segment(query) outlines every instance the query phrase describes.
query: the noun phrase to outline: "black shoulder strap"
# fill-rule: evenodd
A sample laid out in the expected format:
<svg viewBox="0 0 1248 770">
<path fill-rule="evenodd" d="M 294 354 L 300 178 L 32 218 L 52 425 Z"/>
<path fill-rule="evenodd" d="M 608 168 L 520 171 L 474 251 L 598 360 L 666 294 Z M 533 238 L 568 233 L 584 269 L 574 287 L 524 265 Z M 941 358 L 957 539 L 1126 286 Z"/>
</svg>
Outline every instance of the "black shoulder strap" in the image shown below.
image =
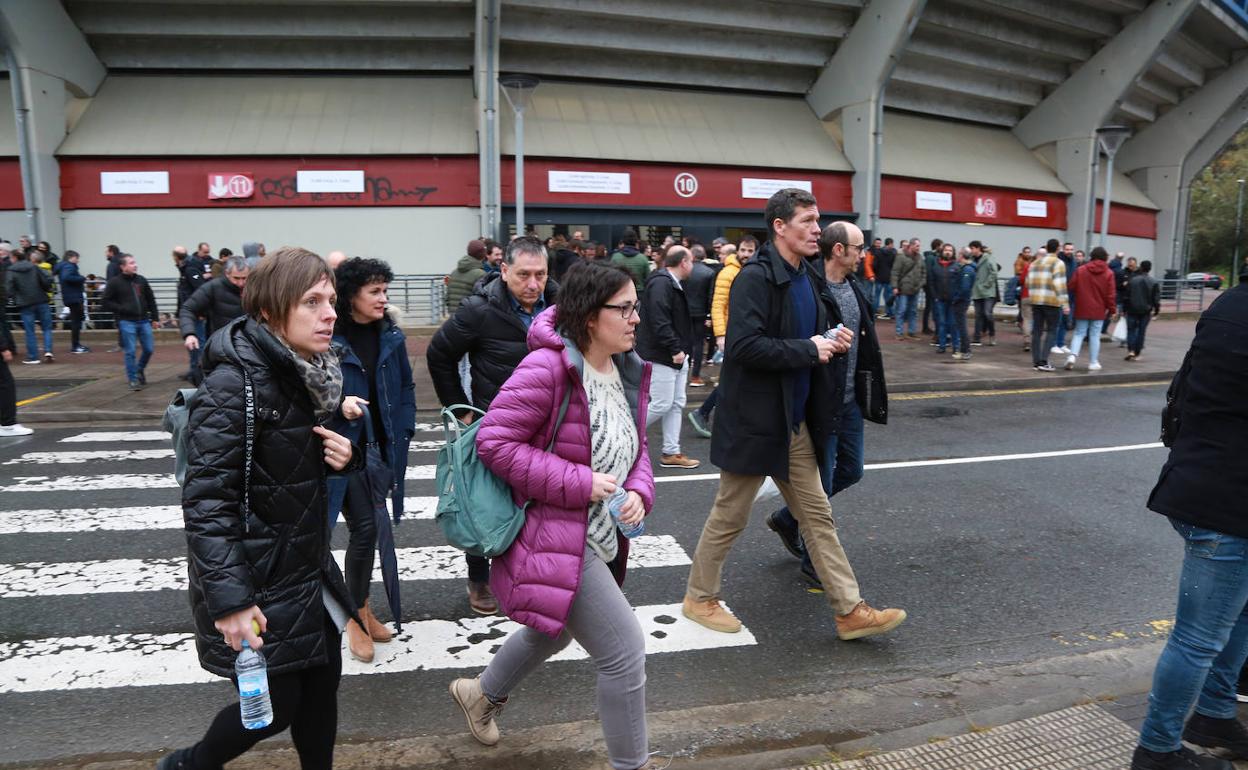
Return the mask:
<svg viewBox="0 0 1248 770">
<path fill-rule="evenodd" d="M 565 390 L 565 394 L 560 407 L 551 437 L 550 441 L 546 449 L 547 452 L 552 451 L 557 437 L 558 431 L 563 422 L 569 407 L 572 390 L 572 386 L 570 382 Z"/>
<path fill-rule="evenodd" d="M 255 400 L 254 387 L 249 373 L 245 366 L 242 369 L 244 380 L 245 410 L 245 456 L 242 516 L 246 530 L 250 509 L 250 489 L 255 437 Z"/>
</svg>

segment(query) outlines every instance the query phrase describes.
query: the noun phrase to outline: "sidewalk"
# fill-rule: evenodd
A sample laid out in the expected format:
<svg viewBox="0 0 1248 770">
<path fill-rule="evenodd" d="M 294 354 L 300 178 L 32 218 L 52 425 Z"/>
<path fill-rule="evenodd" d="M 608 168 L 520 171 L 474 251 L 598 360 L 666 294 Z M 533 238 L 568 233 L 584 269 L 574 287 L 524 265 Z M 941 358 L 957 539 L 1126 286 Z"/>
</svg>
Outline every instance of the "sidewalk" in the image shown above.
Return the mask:
<svg viewBox="0 0 1248 770">
<path fill-rule="evenodd" d="M 1023 339 L 1014 326 L 998 322 L 998 346 L 972 348 L 972 360 L 963 363 L 937 354 L 927 341 L 896 341 L 891 321 L 877 323 L 890 394 L 959 391 L 1047 388 L 1114 383 L 1168 380 L 1179 367 L 1194 332 L 1195 320 L 1189 317 L 1171 319 L 1163 316 L 1149 326 L 1145 351 L 1138 362 L 1125 362 L 1116 342 L 1103 343 L 1101 352 L 1102 372 L 1088 373 L 1086 347 L 1074 371 L 1063 371 L 1064 356 L 1051 356 L 1058 372 L 1042 373 L 1032 369 L 1030 354 L 1021 352 Z M 73 422 L 138 422 L 159 420 L 175 389 L 188 386 L 176 377 L 187 370 L 187 353 L 174 333 L 158 334 L 156 352 L 147 371 L 149 386 L 141 392 L 130 392 L 125 377 L 122 353 L 105 353 L 114 343 L 111 332 L 86 341 L 93 352 L 80 355 L 69 354 L 67 341 L 58 331 L 54 349 L 58 351 L 56 363 L 27 366 L 15 361 L 10 365 L 19 386 L 19 421 L 24 423 Z M 428 328 L 408 330 L 408 352 L 412 359 L 418 409 L 430 420 L 439 407 L 424 357 L 431 333 Z M 698 405 L 710 394 L 719 369 L 708 365 L 702 372 L 708 386 L 689 389 L 689 406 Z M 16 332 L 19 348 L 23 345 L 20 330 Z"/>
</svg>

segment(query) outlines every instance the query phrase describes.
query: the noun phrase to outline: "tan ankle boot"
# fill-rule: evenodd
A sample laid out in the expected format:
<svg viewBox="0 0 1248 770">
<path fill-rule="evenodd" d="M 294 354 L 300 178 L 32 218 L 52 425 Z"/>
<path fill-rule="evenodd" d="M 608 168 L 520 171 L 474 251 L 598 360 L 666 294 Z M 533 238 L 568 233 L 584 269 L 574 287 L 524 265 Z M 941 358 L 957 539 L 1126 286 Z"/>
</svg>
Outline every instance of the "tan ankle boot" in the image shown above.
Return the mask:
<svg viewBox="0 0 1248 770">
<path fill-rule="evenodd" d="M 383 624 L 378 620 L 372 612 L 367 599 L 364 605 L 358 613 L 364 622 L 364 626 L 372 640 L 376 642 L 386 643 L 392 641 L 392 632 Z"/>
<path fill-rule="evenodd" d="M 462 709 L 474 738 L 484 745 L 492 746 L 498 743 L 501 734 L 494 718 L 502 711 L 505 701 L 501 703 L 494 703 L 483 693 L 479 678 L 469 679 L 460 678 L 450 682 L 449 691 L 453 698 Z"/>
<path fill-rule="evenodd" d="M 373 641 L 367 632 L 354 620 L 349 620 L 346 626 L 346 632 L 348 640 L 348 650 L 353 657 L 365 663 L 373 662 L 374 656 L 374 648 Z"/>
</svg>

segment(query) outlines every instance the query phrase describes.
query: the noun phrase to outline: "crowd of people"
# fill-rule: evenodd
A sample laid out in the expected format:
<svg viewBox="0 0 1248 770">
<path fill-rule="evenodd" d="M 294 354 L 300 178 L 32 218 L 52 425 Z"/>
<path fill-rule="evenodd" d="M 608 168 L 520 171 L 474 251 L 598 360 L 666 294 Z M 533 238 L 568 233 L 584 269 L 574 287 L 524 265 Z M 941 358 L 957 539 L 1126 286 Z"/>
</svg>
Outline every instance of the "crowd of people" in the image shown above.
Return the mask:
<svg viewBox="0 0 1248 770">
<path fill-rule="evenodd" d="M 467 604 L 481 615 L 503 614 L 520 624 L 478 677 L 453 680 L 448 689 L 475 739 L 490 746 L 501 740 L 498 718 L 525 676 L 575 640 L 588 652 L 597 673 L 597 702 L 611 768 L 649 770 L 667 765 L 650 747 L 646 716 L 645 641 L 624 590 L 631 529 L 656 507 L 647 428 L 661 424 L 658 466 L 686 471 L 701 466 L 680 445 L 688 388 L 708 386 L 701 367 L 715 361 L 719 382 L 687 420 L 709 444 L 720 481 L 693 556 L 681 606 L 685 618 L 717 633 L 739 633 L 743 624 L 724 604 L 722 570 L 764 483 L 770 478 L 785 503 L 765 519 L 812 589 L 824 592 L 837 638 L 849 641 L 891 632 L 908 618 L 905 609 L 868 604 L 834 523 L 833 498 L 864 478 L 865 422 L 887 423 L 886 379 L 877 321 L 901 342 L 923 340 L 960 361 L 997 342 L 995 304 L 1014 304 L 1036 370 L 1054 371 L 1048 356 L 1062 354 L 1072 369 L 1086 338 L 1094 372 L 1105 322 L 1125 316 L 1127 360 L 1139 358 L 1149 317 L 1161 309 L 1150 264 L 1054 241 L 1020 252 L 1004 290 L 990 249 L 977 240 L 966 245 L 866 239 L 852 222 L 821 225 L 817 201 L 809 192 L 786 188 L 765 204 L 766 239 L 644 242 L 628 230 L 612 252 L 582 236 L 471 241 L 448 281 L 449 317 L 431 338 L 425 360 L 439 401 L 466 424 L 481 419 L 476 448 L 482 462 L 529 506 L 512 547 L 493 560 L 467 554 Z M 378 516 L 373 461 L 385 467 L 391 511 L 402 516 L 408 448 L 415 429 L 415 391 L 406 339 L 387 297 L 394 274 L 385 261 L 286 247 L 266 256 L 262 243 L 248 243 L 240 256 L 200 243 L 195 252 L 174 248 L 180 279 L 176 322 L 188 353 L 187 379 L 199 386 L 191 409 L 183 502 L 189 558 L 189 591 L 201 666 L 227 678 L 243 642 L 266 655 L 274 719 L 264 730 L 243 729 L 237 703 L 217 713 L 200 742 L 162 757 L 162 770 L 220 767 L 264 738 L 289 728 L 302 768 L 332 767 L 343 634 L 349 655 L 367 662 L 394 634 L 369 607 L 370 584 L 386 515 Z M 1211 746 L 1244 739 L 1228 723 L 1228 679 L 1248 657 L 1248 633 L 1228 610 L 1206 652 L 1195 659 L 1174 636 L 1158 669 L 1157 693 L 1134 768 L 1198 767 L 1174 743 L 1205 671 L 1216 671 L 1185 737 Z M 27 242 L 2 281 L 22 313 L 29 363 L 54 362 L 50 333 L 54 275 L 78 329 L 84 313 L 77 253 L 54 256 Z M 100 299 L 117 324 L 130 388 L 142 389 L 160 312 L 134 257 L 110 245 L 110 274 Z M 1243 538 L 1238 525 L 1195 512 L 1181 491 L 1192 463 L 1225 449 L 1197 441 L 1185 430 L 1149 505 L 1171 517 L 1190 545 L 1183 580 L 1204 580 L 1216 566 L 1197 564 L 1190 543 L 1208 541 L 1201 526 L 1221 526 Z M 1220 315 L 1202 323 L 1185 372 L 1210 400 L 1245 357 L 1241 348 L 1225 349 L 1225 324 L 1245 324 L 1239 305 L 1219 303 Z M 330 558 L 329 536 L 340 515 L 350 530 L 344 570 Z M 1201 599 L 1225 608 L 1230 578 L 1215 576 Z M 1180 604 L 1180 617 L 1198 625 L 1210 608 Z M 4 323 L 4 362 L 17 350 Z M 46 323 L 41 359 L 34 327 Z"/>
</svg>

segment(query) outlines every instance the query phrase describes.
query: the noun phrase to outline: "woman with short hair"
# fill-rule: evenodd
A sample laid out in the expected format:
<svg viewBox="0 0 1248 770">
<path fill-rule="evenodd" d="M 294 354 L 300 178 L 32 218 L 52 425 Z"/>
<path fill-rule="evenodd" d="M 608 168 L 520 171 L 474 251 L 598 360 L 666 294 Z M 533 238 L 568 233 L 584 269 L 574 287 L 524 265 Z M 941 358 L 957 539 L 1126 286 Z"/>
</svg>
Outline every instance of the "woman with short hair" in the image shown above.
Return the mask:
<svg viewBox="0 0 1248 770">
<path fill-rule="evenodd" d="M 654 486 L 645 430 L 651 367 L 633 351 L 638 315 L 637 293 L 630 274 L 617 267 L 591 261 L 572 266 L 561 286 L 556 305 L 544 311 L 533 321 L 528 338 L 531 351 L 503 386 L 483 418 L 476 442 L 481 461 L 509 485 L 518 504 L 530 500 L 523 526 L 511 548 L 492 562 L 491 586 L 505 615 L 525 626 L 508 638 L 479 678 L 454 680 L 449 687 L 476 740 L 490 746 L 500 738 L 495 718 L 512 691 L 528 673 L 575 639 L 589 653 L 597 670 L 597 703 L 612 769 L 627 770 L 659 767 L 649 756 L 645 703 L 645 638 L 622 589 L 629 548 L 605 503 L 620 487 L 627 492 L 618 516 L 623 527 L 640 523 L 653 502 Z"/>
<path fill-rule="evenodd" d="M 330 349 L 336 315 L 334 276 L 319 255 L 289 246 L 270 255 L 251 272 L 243 301 L 246 314 L 214 333 L 205 346 L 202 359 L 204 378 L 189 414 L 189 447 L 182 498 L 189 555 L 189 587 L 200 665 L 214 674 L 233 678 L 235 659 L 244 641 L 265 656 L 274 718 L 268 728 L 244 729 L 238 702 L 220 711 L 199 743 L 161 758 L 159 770 L 217 769 L 263 739 L 289 729 L 303 770 L 331 768 L 337 723 L 337 692 L 341 669 L 340 633 L 351 612 L 346 586 L 330 554 L 326 521 L 326 478 L 329 471 L 349 471 L 358 465 L 357 453 L 347 439 L 324 427 L 342 403 L 342 375 L 337 357 Z"/>
</svg>

